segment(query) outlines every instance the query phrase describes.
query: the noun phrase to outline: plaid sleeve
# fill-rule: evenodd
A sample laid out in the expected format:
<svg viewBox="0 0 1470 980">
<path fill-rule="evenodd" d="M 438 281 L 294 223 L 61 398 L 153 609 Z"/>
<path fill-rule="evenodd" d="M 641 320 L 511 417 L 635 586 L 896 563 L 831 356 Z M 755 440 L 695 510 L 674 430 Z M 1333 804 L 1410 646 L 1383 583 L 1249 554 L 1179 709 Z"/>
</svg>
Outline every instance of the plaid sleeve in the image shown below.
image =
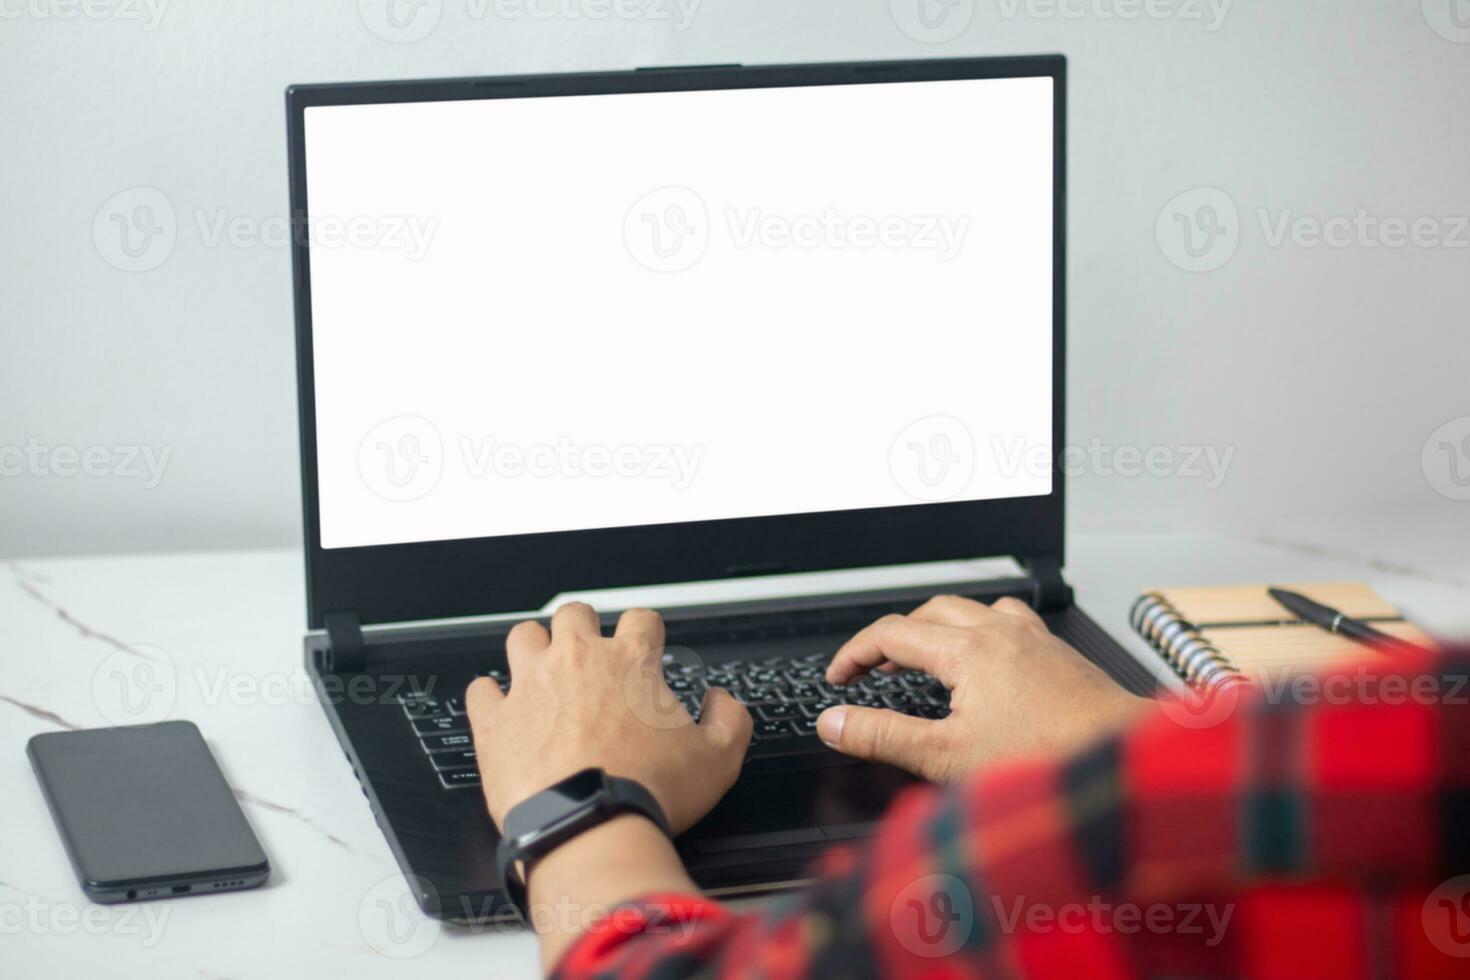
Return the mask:
<svg viewBox="0 0 1470 980">
<path fill-rule="evenodd" d="M 652 896 L 619 908 L 580 939 L 556 970 L 560 977 L 1074 977 L 1120 978 L 1158 976 L 1283 978 L 1470 976 L 1470 657 L 1416 658 L 1406 655 L 1391 670 L 1360 668 L 1224 695 L 1200 706 L 1174 702 L 1135 730 L 1072 758 L 987 770 L 952 791 L 920 788 L 900 797 L 865 850 L 833 850 L 820 863 L 816 885 L 743 916 L 696 896 Z"/>
</svg>

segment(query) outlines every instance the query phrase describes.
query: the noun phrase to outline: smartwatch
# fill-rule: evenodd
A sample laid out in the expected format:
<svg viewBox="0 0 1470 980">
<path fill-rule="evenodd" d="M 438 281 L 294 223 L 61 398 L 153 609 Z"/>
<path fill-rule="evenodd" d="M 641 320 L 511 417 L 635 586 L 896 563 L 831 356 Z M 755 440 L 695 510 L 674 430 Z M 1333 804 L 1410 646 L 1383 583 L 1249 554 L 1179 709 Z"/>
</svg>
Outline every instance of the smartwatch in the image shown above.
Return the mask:
<svg viewBox="0 0 1470 980">
<path fill-rule="evenodd" d="M 649 819 L 667 835 L 672 836 L 667 819 L 658 803 L 649 791 L 636 781 L 610 776 L 602 769 L 588 768 L 515 805 L 507 814 L 496 855 L 503 891 L 528 925 L 531 921 L 527 901 L 527 881 L 536 862 L 557 847 L 584 832 L 625 813 L 641 814 Z"/>
</svg>

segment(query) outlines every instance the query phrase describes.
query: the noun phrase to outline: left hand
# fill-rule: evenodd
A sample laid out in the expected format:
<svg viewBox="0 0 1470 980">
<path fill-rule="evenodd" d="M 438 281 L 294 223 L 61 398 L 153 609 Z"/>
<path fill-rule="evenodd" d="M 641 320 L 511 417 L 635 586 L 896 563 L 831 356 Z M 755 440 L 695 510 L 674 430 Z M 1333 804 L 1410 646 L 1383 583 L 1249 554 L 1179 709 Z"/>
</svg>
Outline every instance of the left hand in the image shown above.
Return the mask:
<svg viewBox="0 0 1470 980">
<path fill-rule="evenodd" d="M 597 614 L 585 603 L 571 603 L 556 610 L 549 630 L 535 621 L 517 624 L 506 641 L 512 683 L 507 695 L 489 678 L 478 678 L 467 688 L 466 708 L 474 738 L 487 807 L 498 828 L 511 807 L 586 768 L 601 768 L 611 775 L 637 780 L 655 796 L 676 834 L 686 830 L 710 810 L 737 780 L 753 725 L 748 711 L 726 691 L 712 688 L 703 701 L 701 722 L 697 725 L 663 682 L 664 623 L 657 613 L 639 608 L 623 613 L 612 639 L 602 637 Z"/>
</svg>

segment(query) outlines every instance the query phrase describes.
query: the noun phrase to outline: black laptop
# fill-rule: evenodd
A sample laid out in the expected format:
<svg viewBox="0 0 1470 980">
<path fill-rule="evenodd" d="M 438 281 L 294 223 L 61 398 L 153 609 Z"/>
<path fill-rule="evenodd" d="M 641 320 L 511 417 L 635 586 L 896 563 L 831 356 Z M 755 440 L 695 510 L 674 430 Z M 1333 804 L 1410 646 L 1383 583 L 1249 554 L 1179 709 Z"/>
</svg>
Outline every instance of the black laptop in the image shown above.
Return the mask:
<svg viewBox="0 0 1470 980">
<path fill-rule="evenodd" d="M 1076 607 L 1063 575 L 1065 60 L 1047 57 L 759 67 L 712 66 L 599 73 L 292 87 L 287 94 L 308 607 L 307 663 L 345 755 L 425 913 L 464 923 L 506 914 L 461 695 L 480 674 L 510 685 L 502 641 L 517 611 L 538 610 L 566 592 L 1011 556 L 1019 571 L 1001 579 L 667 608 L 669 694 L 695 713 L 705 688 L 723 686 L 749 705 L 757 724 L 741 778 L 715 811 L 676 842 L 696 882 L 716 895 L 789 887 L 828 843 L 864 837 L 911 776 L 829 752 L 813 734 L 818 711 L 849 702 L 940 719 L 948 694 L 922 674 L 871 677 L 839 690 L 821 679 L 832 652 L 861 626 L 940 592 L 1029 600 L 1055 631 L 1136 692 L 1150 689 L 1149 674 Z"/>
</svg>

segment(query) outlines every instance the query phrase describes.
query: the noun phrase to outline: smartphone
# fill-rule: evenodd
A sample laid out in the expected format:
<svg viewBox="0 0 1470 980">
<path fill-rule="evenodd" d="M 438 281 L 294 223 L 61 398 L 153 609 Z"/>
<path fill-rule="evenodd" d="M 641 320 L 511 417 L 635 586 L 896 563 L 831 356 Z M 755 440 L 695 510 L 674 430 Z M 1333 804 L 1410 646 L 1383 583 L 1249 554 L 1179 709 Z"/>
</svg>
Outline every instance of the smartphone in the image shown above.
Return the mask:
<svg viewBox="0 0 1470 980">
<path fill-rule="evenodd" d="M 189 721 L 171 721 L 158 724 L 41 734 L 28 741 L 27 753 L 83 891 L 96 903 L 114 903 L 255 888 L 268 878 L 270 867 L 261 846 L 198 728 Z"/>
</svg>

